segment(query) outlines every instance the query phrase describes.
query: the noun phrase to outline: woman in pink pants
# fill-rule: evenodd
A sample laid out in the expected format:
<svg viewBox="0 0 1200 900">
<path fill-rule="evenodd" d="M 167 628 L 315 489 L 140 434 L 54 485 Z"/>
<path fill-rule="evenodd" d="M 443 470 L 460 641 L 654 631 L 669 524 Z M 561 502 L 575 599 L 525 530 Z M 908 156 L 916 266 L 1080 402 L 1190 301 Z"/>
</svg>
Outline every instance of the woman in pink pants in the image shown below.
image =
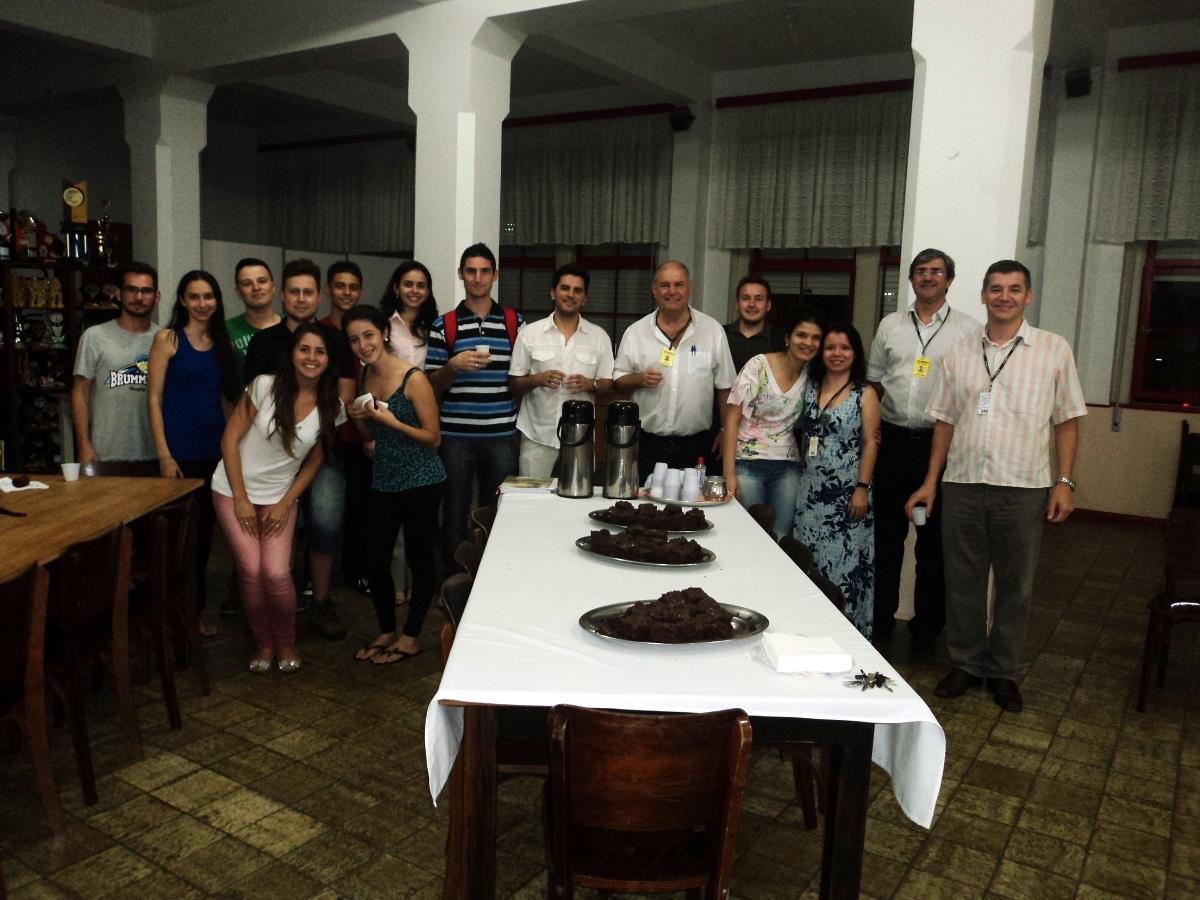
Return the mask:
<svg viewBox="0 0 1200 900">
<path fill-rule="evenodd" d="M 281 673 L 295 672 L 301 664 L 295 649 L 296 595 L 289 568 L 298 500 L 312 482 L 324 460 L 336 426 L 346 419 L 337 393 L 337 371 L 331 367 L 322 326 L 307 322 L 293 332 L 290 362 L 278 375 L 260 375 L 250 384 L 229 419 L 221 442 L 222 460 L 213 474 L 212 487 L 215 512 L 235 559 L 243 605 L 258 648 L 248 667 L 254 672 L 267 672 L 276 659 Z"/>
</svg>

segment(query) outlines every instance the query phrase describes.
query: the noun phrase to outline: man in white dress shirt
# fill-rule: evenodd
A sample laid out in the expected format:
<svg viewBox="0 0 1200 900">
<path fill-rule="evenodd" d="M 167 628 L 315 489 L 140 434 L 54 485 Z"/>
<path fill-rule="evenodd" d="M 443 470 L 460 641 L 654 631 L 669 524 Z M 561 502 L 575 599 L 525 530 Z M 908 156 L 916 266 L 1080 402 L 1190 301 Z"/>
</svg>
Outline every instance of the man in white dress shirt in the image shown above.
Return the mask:
<svg viewBox="0 0 1200 900">
<path fill-rule="evenodd" d="M 653 278 L 652 289 L 656 310 L 629 326 L 622 337 L 614 368 L 616 390 L 631 393 L 639 408 L 642 429 L 638 451 L 639 478 L 644 481 L 659 460 L 674 468 L 690 467 L 713 450 L 710 435 L 715 390 L 717 408 L 723 409 L 736 375 L 724 327 L 717 320 L 690 306 L 692 285 L 686 265 L 674 260 L 661 263 Z"/>
<path fill-rule="evenodd" d="M 567 400 L 585 400 L 595 403 L 612 391 L 613 354 L 611 340 L 604 330 L 583 318 L 580 314 L 586 303 L 590 277 L 586 270 L 574 263 L 559 267 L 554 273 L 550 290 L 554 313 L 519 330 L 507 378 L 510 392 L 523 399 L 516 423 L 520 433 L 519 472 L 520 476 L 549 478 L 560 451 L 557 429 L 562 403 Z"/>
<path fill-rule="evenodd" d="M 1087 413 L 1071 349 L 1063 338 L 1029 325 L 1023 313 L 1034 298 L 1028 268 L 1013 259 L 992 263 L 984 277 L 982 300 L 987 309 L 987 326 L 957 342 L 946 352 L 926 412 L 936 421 L 926 479 L 905 505 L 909 513 L 918 502 L 933 508 L 942 474 L 943 536 L 947 598 L 947 644 L 953 669 L 935 686 L 936 695 L 954 698 L 986 681 L 995 703 L 1006 711 L 1020 712 L 1024 703 L 1015 682 L 1028 624 L 1043 522 L 1062 523 L 1073 510 L 1073 473 L 1078 439 L 1078 418 Z M 987 595 L 989 569 L 995 574 L 995 599 L 990 632 Z M 1053 471 L 1049 451 L 1052 435 L 1055 453 Z"/>
<path fill-rule="evenodd" d="M 963 312 L 953 312 L 946 296 L 955 276 L 955 261 L 945 252 L 931 247 L 916 254 L 909 266 L 909 280 L 916 298 L 906 309 L 898 309 L 881 320 L 871 347 L 867 377 L 882 400 L 881 444 L 874 476 L 876 586 L 873 639 L 882 644 L 892 633 L 899 604 L 900 577 L 909 523 L 903 507 L 908 498 L 922 483 L 927 472 L 934 422 L 925 411 L 943 355 L 957 340 L 980 327 L 977 318 Z M 945 624 L 945 594 L 939 505 L 928 511 L 926 524 L 916 530 L 916 581 L 914 591 L 915 615 L 908 625 L 914 657 L 931 658 L 935 643 Z"/>
</svg>

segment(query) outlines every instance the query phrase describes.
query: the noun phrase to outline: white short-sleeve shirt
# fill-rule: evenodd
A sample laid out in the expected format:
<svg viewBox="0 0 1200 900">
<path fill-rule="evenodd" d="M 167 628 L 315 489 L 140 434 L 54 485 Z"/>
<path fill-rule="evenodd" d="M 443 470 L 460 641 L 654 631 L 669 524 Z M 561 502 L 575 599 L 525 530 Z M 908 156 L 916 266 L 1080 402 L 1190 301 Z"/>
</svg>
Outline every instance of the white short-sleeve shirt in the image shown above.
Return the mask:
<svg viewBox="0 0 1200 900">
<path fill-rule="evenodd" d="M 306 457 L 318 441 L 320 430 L 319 411 L 315 408 L 301 421 L 296 423 L 295 436 L 291 455 L 284 450 L 280 436 L 274 429 L 275 406 L 272 395 L 275 377 L 270 374 L 256 377 L 247 389 L 256 414 L 250 428 L 238 444 L 247 496 L 254 505 L 270 505 L 278 502 L 287 493 Z M 225 496 L 233 497 L 223 459 L 217 466 L 212 478 L 212 490 Z M 346 421 L 346 414 L 339 404 L 338 425 Z"/>
<path fill-rule="evenodd" d="M 567 375 L 578 374 L 591 379 L 612 379 L 614 360 L 611 340 L 603 329 L 581 317 L 576 330 L 568 341 L 556 325 L 553 315 L 526 325 L 518 334 L 509 369 L 509 376 L 524 376 L 557 369 Z M 571 393 L 562 387 L 555 389 L 538 386 L 524 395 L 517 419 L 517 429 L 532 441 L 551 447 L 558 448 L 557 425 L 563 402 L 567 400 L 583 400 L 595 403 L 595 394 L 591 391 Z"/>
<path fill-rule="evenodd" d="M 659 368 L 665 376 L 657 387 L 636 389 L 632 399 L 638 404 L 642 428 L 649 433 L 659 435 L 691 435 L 707 430 L 712 422 L 714 391 L 728 389 L 733 385 L 736 374 L 723 324 L 692 307 L 692 320 L 678 341 L 673 364 L 668 367 L 661 364 L 662 351 L 670 347 L 670 341 L 656 324 L 657 312 L 653 312 L 632 324 L 624 333 L 614 365 L 614 378 L 652 368 Z"/>
</svg>

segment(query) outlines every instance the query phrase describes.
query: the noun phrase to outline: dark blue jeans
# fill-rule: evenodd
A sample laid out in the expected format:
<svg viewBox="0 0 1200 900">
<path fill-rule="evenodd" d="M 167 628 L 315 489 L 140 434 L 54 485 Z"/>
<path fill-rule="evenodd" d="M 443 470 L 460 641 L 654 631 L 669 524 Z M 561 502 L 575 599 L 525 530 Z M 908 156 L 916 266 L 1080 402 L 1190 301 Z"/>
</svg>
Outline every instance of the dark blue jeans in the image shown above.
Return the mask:
<svg viewBox="0 0 1200 900">
<path fill-rule="evenodd" d="M 517 473 L 518 465 L 517 442 L 518 434 L 491 437 L 465 437 L 443 434 L 439 453 L 447 474 L 443 514 L 444 549 L 447 561 L 452 557 L 454 550 L 469 534 L 468 521 L 474 487 L 478 484 L 478 499 L 481 506 L 495 506 L 497 489 L 505 478 Z"/>
</svg>

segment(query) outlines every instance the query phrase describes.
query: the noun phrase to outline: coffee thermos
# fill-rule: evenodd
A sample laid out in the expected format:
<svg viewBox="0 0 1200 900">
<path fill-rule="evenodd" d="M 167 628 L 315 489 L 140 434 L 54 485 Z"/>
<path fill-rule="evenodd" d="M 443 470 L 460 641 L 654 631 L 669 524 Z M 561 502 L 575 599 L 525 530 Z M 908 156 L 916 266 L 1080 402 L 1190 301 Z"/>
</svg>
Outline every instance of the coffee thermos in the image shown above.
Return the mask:
<svg viewBox="0 0 1200 900">
<path fill-rule="evenodd" d="M 594 455 L 594 408 L 592 402 L 580 400 L 568 400 L 563 403 L 557 430 L 560 447 L 559 457 L 558 496 L 571 498 L 591 498 L 593 493 Z"/>
<path fill-rule="evenodd" d="M 640 432 L 639 408 L 635 402 L 617 401 L 609 404 L 606 431 L 606 455 L 604 497 L 615 499 L 635 499 L 641 484 L 638 475 L 638 439 Z"/>
</svg>

